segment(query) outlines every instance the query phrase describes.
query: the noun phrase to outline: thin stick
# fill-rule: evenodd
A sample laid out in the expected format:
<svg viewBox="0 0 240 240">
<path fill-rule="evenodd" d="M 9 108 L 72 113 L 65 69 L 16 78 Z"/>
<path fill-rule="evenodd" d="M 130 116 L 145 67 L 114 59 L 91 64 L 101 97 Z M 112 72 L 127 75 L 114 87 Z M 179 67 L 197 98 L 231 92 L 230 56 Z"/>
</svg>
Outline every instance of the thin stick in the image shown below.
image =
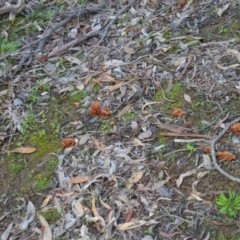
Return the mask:
<svg viewBox="0 0 240 240">
<path fill-rule="evenodd" d="M 42 50 L 46 42 L 49 38 L 52 33 L 53 33 L 59 28 L 65 25 L 73 19 L 77 14 L 82 15 L 86 15 L 84 14 L 90 13 L 97 12 L 102 9 L 106 6 L 106 1 L 104 1 L 95 7 L 85 9 L 77 11 L 76 11 L 60 22 L 59 23 L 48 30 L 46 32 L 43 37 L 39 43 L 38 48 L 37 50 L 40 51 Z"/>
<path fill-rule="evenodd" d="M 181 74 L 178 76 L 177 81 L 183 80 L 182 79 L 183 77 L 186 73 L 188 68 L 195 57 L 194 55 L 190 54 L 188 58 L 188 61 L 185 66 Z"/>
<path fill-rule="evenodd" d="M 219 166 L 217 162 L 216 157 L 215 145 L 219 139 L 223 137 L 223 136 L 232 125 L 240 121 L 240 117 L 239 117 L 234 120 L 226 124 L 225 128 L 220 132 L 218 136 L 211 141 L 211 153 L 214 166 L 220 173 L 228 178 L 233 181 L 238 182 L 240 183 L 240 178 L 234 176 L 225 171 Z"/>
</svg>

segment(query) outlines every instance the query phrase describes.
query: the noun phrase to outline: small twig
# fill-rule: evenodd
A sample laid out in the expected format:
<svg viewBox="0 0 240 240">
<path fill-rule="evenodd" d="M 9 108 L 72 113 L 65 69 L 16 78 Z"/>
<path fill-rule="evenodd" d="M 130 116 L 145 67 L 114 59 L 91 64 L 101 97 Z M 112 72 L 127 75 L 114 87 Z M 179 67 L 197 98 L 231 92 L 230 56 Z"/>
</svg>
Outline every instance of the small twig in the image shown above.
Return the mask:
<svg viewBox="0 0 240 240">
<path fill-rule="evenodd" d="M 190 54 L 188 57 L 188 61 L 185 66 L 181 74 L 177 77 L 177 81 L 180 81 L 186 73 L 188 68 L 195 57 L 194 55 Z"/>
<path fill-rule="evenodd" d="M 84 9 L 82 10 L 76 11 L 70 15 L 65 19 L 60 22 L 56 25 L 50 29 L 48 29 L 39 43 L 38 48 L 37 50 L 40 51 L 42 50 L 46 42 L 49 38 L 52 33 L 53 33 L 59 28 L 65 25 L 73 19 L 77 14 L 80 15 L 84 15 L 88 13 L 98 12 L 99 10 L 103 9 L 106 5 L 106 0 L 104 1 L 95 7 L 91 8 Z"/>
<path fill-rule="evenodd" d="M 51 57 L 53 57 L 67 50 L 73 46 L 84 41 L 89 38 L 98 34 L 98 31 L 94 30 L 86 34 L 82 37 L 76 39 L 66 44 L 59 48 L 55 51 L 48 53 L 50 54 L 46 56 L 47 59 Z"/>
<path fill-rule="evenodd" d="M 240 121 L 240 117 L 239 117 L 234 120 L 226 124 L 225 128 L 222 131 L 218 136 L 211 141 L 211 153 L 214 166 L 220 173 L 228 178 L 233 181 L 239 182 L 240 184 L 240 178 L 234 176 L 225 171 L 219 166 L 217 162 L 216 157 L 215 145 L 219 139 L 223 137 L 223 136 L 232 125 Z"/>
<path fill-rule="evenodd" d="M 213 138 L 213 137 L 206 135 L 199 134 L 195 133 L 186 133 L 170 132 L 163 132 L 159 134 L 160 136 L 173 137 L 188 137 L 203 138 L 212 140 Z"/>
</svg>

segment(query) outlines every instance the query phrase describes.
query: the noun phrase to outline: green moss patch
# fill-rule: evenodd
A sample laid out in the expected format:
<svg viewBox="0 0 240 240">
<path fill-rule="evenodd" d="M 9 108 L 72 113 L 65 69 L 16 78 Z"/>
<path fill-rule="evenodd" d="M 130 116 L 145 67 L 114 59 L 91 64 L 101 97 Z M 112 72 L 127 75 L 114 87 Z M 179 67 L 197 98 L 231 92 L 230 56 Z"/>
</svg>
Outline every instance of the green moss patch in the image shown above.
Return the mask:
<svg viewBox="0 0 240 240">
<path fill-rule="evenodd" d="M 41 211 L 39 212 L 46 220 L 49 224 L 51 224 L 55 222 L 61 218 L 61 213 L 56 209 L 50 209 L 47 211 Z"/>
<path fill-rule="evenodd" d="M 171 111 L 175 108 L 182 108 L 184 104 L 184 97 L 185 89 L 181 83 L 178 83 L 174 84 L 172 89 L 170 92 L 166 93 L 162 90 L 161 89 L 157 91 L 156 92 L 153 98 L 154 98 L 154 101 L 157 101 L 162 103 L 162 109 L 164 112 L 165 113 Z M 168 101 L 167 99 L 171 100 L 172 101 Z M 164 95 L 165 93 L 165 97 Z"/>
<path fill-rule="evenodd" d="M 79 102 L 83 100 L 87 95 L 87 92 L 85 91 L 73 91 L 75 92 L 71 92 L 69 95 L 69 98 L 71 103 L 75 102 Z"/>
</svg>

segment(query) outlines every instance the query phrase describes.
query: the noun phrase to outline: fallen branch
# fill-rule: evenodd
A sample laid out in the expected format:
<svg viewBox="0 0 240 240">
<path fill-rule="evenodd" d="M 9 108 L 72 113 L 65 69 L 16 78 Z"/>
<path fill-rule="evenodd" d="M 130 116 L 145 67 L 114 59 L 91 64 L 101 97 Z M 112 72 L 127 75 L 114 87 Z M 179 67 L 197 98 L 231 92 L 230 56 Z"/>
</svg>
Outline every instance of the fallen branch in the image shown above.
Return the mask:
<svg viewBox="0 0 240 240">
<path fill-rule="evenodd" d="M 51 57 L 53 57 L 65 51 L 75 45 L 79 43 L 81 43 L 88 39 L 90 37 L 92 37 L 98 34 L 98 31 L 94 30 L 86 34 L 82 37 L 80 37 L 66 44 L 54 51 L 49 53 L 48 55 L 44 55 L 41 57 L 39 59 L 40 62 L 44 62 Z"/>
<path fill-rule="evenodd" d="M 240 183 L 240 178 L 234 176 L 225 171 L 218 165 L 216 157 L 215 145 L 219 139 L 223 137 L 223 136 L 232 125 L 240 121 L 240 117 L 239 117 L 234 120 L 226 124 L 225 128 L 220 133 L 218 136 L 211 141 L 211 153 L 214 166 L 220 173 L 228 178 L 233 181 L 238 182 Z"/>
<path fill-rule="evenodd" d="M 98 5 L 96 7 L 88 8 L 81 10 L 76 11 L 70 15 L 65 19 L 63 20 L 53 27 L 47 30 L 40 42 L 39 42 L 37 50 L 40 51 L 42 50 L 46 42 L 49 38 L 52 33 L 53 33 L 59 28 L 65 25 L 69 22 L 77 15 L 84 15 L 88 13 L 93 13 L 97 12 L 107 6 L 107 4 L 108 0 L 104 0 Z"/>
</svg>

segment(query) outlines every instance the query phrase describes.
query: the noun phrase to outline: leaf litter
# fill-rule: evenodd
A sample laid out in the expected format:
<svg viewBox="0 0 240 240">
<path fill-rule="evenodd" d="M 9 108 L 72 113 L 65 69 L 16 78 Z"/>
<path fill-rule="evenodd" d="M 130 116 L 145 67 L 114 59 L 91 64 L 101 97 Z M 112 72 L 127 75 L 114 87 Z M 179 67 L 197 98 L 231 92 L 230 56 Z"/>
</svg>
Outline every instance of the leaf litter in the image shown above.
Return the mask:
<svg viewBox="0 0 240 240">
<path fill-rule="evenodd" d="M 214 38 L 214 33 L 206 36 L 200 32 L 213 20 L 236 18 L 237 14 L 234 10 L 238 4 L 234 2 L 204 2 L 199 5 L 196 1 L 123 1 L 121 6 L 116 2 L 87 3 L 85 7 L 67 1 L 63 4 L 68 10 L 51 18 L 47 24 L 38 27 L 38 32 L 13 53 L 4 52 L 1 56 L 1 73 L 4 77 L 0 92 L 1 129 L 0 140 L 3 145 L 3 158 L 10 153 L 30 153 L 40 151 L 33 146 L 10 148 L 9 142 L 14 141 L 13 135 L 24 131 L 24 118 L 29 110 L 28 102 L 33 101 L 32 107 L 41 117 L 41 108 L 48 107 L 48 91 L 44 90 L 37 97 L 35 85 L 39 84 L 39 90 L 46 82 L 50 87 L 50 93 L 67 102 L 70 92 L 86 93 L 81 100 L 73 101 L 75 112 L 69 128 L 61 127 L 62 134 L 58 144 L 64 148 L 63 152 L 58 152 L 58 163 L 51 186 L 46 195 L 40 194 L 41 203 L 32 199 L 25 202 L 10 213 L 7 207 L 14 201 L 7 194 L 3 193 L 0 202 L 8 214 L 3 216 L 2 239 L 58 239 L 62 237 L 68 239 L 154 239 L 160 235 L 165 239 L 209 239 L 218 230 L 204 221 L 205 217 L 213 222 L 222 216 L 215 212 L 214 202 L 205 197 L 214 193 L 214 189 L 226 190 L 217 179 L 225 177 L 217 174 L 212 156 L 202 153 L 199 141 L 209 146 L 215 141 L 219 128 L 239 116 L 237 110 L 240 85 L 238 77 L 239 67 L 239 53 L 237 49 L 236 29 L 231 25 L 233 36 L 220 36 L 225 26 L 220 25 L 217 34 L 220 38 Z M 225 137 L 216 143 L 219 151 L 215 154 L 219 159 L 220 168 L 226 168 L 235 176 L 239 175 L 238 150 L 239 141 L 236 136 L 234 144 Z M 59 219 L 51 223 L 43 213 L 50 209 L 55 209 L 59 214 Z M 230 138 L 234 135 L 239 135 L 239 123 L 234 123 L 225 134 Z M 179 81 L 184 87 L 184 91 L 178 95 L 180 88 L 174 93 L 174 89 Z M 16 60 L 13 66 L 5 60 L 13 55 Z M 233 234 L 240 229 L 236 227 L 226 234 Z M 31 0 L 27 5 L 26 9 L 32 9 Z M 59 6 L 52 4 L 53 9 L 59 10 Z M 173 141 L 177 137 L 181 137 L 180 141 Z M 193 123 L 187 127 L 187 121 Z M 189 142 L 186 148 L 184 140 Z M 18 16 L 11 16 L 12 21 Z M 225 119 L 226 111 L 230 112 Z M 23 14 L 29 14 L 25 9 Z"/>
</svg>

